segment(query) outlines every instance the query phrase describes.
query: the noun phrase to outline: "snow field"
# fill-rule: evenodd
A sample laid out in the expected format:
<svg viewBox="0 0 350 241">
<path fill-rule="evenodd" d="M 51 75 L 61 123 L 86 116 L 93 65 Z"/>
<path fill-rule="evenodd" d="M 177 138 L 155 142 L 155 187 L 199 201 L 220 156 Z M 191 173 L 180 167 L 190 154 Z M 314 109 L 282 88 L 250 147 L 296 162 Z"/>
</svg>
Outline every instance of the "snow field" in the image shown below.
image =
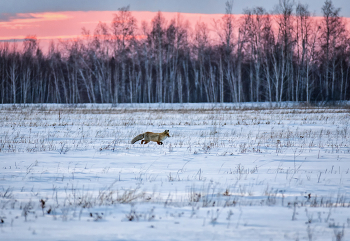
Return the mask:
<svg viewBox="0 0 350 241">
<path fill-rule="evenodd" d="M 32 105 L 22 106 L 2 105 L 0 115 L 0 235 L 6 240 L 227 240 L 349 240 L 350 214 L 349 208 L 350 182 L 350 113 L 348 108 L 302 107 L 290 103 L 283 106 L 272 106 L 266 103 L 251 105 L 170 104 L 98 105 Z M 161 132 L 169 128 L 171 137 L 165 140 L 162 146 L 152 143 L 146 145 L 130 144 L 130 140 L 135 136 L 146 131 Z"/>
</svg>

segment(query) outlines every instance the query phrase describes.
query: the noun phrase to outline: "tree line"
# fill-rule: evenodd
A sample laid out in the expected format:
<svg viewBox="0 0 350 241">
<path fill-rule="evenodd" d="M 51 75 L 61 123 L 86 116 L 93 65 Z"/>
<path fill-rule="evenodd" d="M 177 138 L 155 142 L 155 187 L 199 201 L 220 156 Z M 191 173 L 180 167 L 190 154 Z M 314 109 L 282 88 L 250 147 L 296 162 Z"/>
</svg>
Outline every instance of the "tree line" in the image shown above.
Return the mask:
<svg viewBox="0 0 350 241">
<path fill-rule="evenodd" d="M 345 21 L 340 15 L 340 9 L 335 7 L 331 0 L 326 0 L 322 8 L 323 17 L 317 19 L 312 16 L 306 4 L 296 4 L 290 0 L 280 0 L 273 11 L 269 13 L 262 7 L 247 8 L 241 17 L 233 16 L 233 1 L 226 1 L 225 14 L 221 19 L 213 20 L 212 26 L 199 21 L 192 26 L 179 13 L 174 19 L 167 21 L 161 12 L 156 13 L 151 21 L 138 24 L 128 7 L 121 8 L 115 15 L 110 25 L 100 22 L 92 33 L 83 28 L 80 39 L 51 43 L 48 52 L 44 54 L 35 36 L 28 36 L 23 42 L 23 49 L 12 43 L 2 43 L 0 47 L 0 103 L 101 103 L 204 102 L 224 102 L 301 101 L 305 102 L 318 101 L 350 100 L 349 78 L 350 74 L 350 40 Z"/>
</svg>

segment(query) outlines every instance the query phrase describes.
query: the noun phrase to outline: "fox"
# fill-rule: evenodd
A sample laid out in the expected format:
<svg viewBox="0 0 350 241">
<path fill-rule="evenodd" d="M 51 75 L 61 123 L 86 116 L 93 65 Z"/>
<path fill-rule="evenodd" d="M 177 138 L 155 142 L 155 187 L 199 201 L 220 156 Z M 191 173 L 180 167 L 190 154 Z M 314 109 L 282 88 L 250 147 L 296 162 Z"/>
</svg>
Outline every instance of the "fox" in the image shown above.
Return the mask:
<svg viewBox="0 0 350 241">
<path fill-rule="evenodd" d="M 164 132 L 160 133 L 146 132 L 138 135 L 131 140 L 131 144 L 133 144 L 138 141 L 142 139 L 141 144 L 146 144 L 150 142 L 150 141 L 157 142 L 158 145 L 163 145 L 163 141 L 167 138 L 170 137 L 169 132 L 169 130 L 165 130 Z"/>
</svg>

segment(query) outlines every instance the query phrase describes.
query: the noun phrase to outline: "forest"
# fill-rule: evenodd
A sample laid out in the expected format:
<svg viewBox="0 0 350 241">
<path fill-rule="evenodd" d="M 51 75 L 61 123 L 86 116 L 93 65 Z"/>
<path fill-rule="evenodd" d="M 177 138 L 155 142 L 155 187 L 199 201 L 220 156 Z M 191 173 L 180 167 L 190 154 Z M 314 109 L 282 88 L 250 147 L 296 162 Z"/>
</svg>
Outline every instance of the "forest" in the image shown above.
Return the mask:
<svg viewBox="0 0 350 241">
<path fill-rule="evenodd" d="M 261 7 L 255 7 L 244 10 L 243 14 L 238 16 L 233 14 L 234 2 L 228 0 L 223 8 L 226 13 L 210 25 L 200 22 L 191 24 L 179 13 L 173 20 L 166 20 L 162 12 L 157 12 L 151 21 L 138 23 L 128 7 L 120 8 L 108 24 L 100 22 L 92 32 L 82 28 L 81 38 L 72 40 L 52 41 L 47 52 L 42 49 L 35 35 L 29 36 L 21 43 L 0 42 L 0 103 L 114 103 L 151 103 L 224 102 L 278 102 L 287 101 L 304 102 L 350 100 L 350 39 L 345 20 L 331 0 L 326 0 L 322 6 L 322 17 L 314 17 L 306 4 L 296 4 L 290 0 L 280 0 L 273 10 L 269 11 Z"/>
</svg>

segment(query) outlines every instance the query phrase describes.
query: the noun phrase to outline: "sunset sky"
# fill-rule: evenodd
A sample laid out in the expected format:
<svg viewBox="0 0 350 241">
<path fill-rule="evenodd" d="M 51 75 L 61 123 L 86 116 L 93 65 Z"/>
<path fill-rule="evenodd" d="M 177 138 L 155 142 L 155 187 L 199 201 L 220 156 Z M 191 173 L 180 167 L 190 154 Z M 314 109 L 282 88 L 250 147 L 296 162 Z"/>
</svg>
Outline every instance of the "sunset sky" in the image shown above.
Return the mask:
<svg viewBox="0 0 350 241">
<path fill-rule="evenodd" d="M 1 0 L 1 5 L 2 19 L 6 18 L 6 14 L 42 12 L 73 11 L 116 11 L 118 8 L 129 5 L 133 11 L 154 11 L 172 12 L 195 13 L 215 14 L 224 13 L 224 9 L 226 0 L 102 0 L 98 1 L 94 0 L 61 0 L 57 1 L 49 0 Z M 268 10 L 272 10 L 275 5 L 278 4 L 279 0 L 234 0 L 234 13 L 239 14 L 247 7 L 261 6 Z M 324 0 L 295 0 L 296 3 L 300 2 L 309 5 L 309 9 L 317 15 L 321 15 L 321 8 L 324 3 Z M 348 0 L 333 0 L 334 5 L 342 9 L 341 14 L 346 17 L 350 17 L 350 5 Z"/>
<path fill-rule="evenodd" d="M 168 19 L 174 18 L 177 12 L 183 13 L 184 18 L 189 20 L 193 24 L 200 20 L 208 23 L 212 22 L 212 19 L 218 18 L 224 13 L 226 0 L 129 0 L 62 0 L 58 1 L 46 0 L 9 0 L 11 1 L 0 0 L 0 41 L 7 41 L 20 40 L 29 35 L 35 35 L 43 43 L 51 39 L 60 39 L 74 38 L 80 35 L 83 27 L 89 30 L 93 31 L 99 21 L 107 23 L 109 25 L 113 18 L 113 14 L 121 7 L 130 5 L 130 10 L 132 10 L 139 23 L 144 20 L 149 21 L 155 16 L 155 12 L 159 10 L 164 12 L 164 16 Z M 241 14 L 245 8 L 257 6 L 261 6 L 271 12 L 279 0 L 267 0 L 263 1 L 255 0 L 236 0 L 234 3 L 234 14 Z M 324 2 L 320 0 L 300 1 L 308 4 L 310 12 L 317 16 L 321 16 L 321 8 Z M 345 17 L 350 17 L 350 5 L 347 0 L 333 0 L 334 5 L 341 8 L 341 15 Z"/>
</svg>

